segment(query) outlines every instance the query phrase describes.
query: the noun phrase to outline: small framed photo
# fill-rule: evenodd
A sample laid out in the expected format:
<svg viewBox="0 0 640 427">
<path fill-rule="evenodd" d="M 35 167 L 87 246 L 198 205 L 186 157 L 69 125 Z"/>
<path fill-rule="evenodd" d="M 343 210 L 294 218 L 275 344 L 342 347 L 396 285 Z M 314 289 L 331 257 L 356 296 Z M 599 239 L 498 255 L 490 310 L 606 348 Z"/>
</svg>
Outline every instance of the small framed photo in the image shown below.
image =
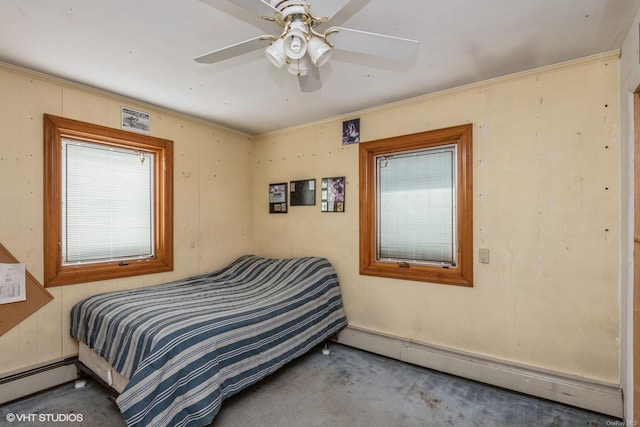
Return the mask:
<svg viewBox="0 0 640 427">
<path fill-rule="evenodd" d="M 148 134 L 150 133 L 150 114 L 148 113 L 124 107 L 121 107 L 121 126 L 123 130 L 131 131 Z"/>
<path fill-rule="evenodd" d="M 346 121 L 344 121 L 342 127 L 342 144 L 344 145 L 355 144 L 360 142 L 360 119 L 359 118 Z"/>
<path fill-rule="evenodd" d="M 292 181 L 289 183 L 290 187 L 290 206 L 316 205 L 315 197 L 316 193 L 316 179 L 308 179 L 306 180 Z"/>
<path fill-rule="evenodd" d="M 287 213 L 287 183 L 279 183 L 275 184 L 269 184 L 269 213 Z"/>
<path fill-rule="evenodd" d="M 334 177 L 332 178 L 323 178 L 321 186 L 321 212 L 345 212 L 345 177 Z"/>
</svg>

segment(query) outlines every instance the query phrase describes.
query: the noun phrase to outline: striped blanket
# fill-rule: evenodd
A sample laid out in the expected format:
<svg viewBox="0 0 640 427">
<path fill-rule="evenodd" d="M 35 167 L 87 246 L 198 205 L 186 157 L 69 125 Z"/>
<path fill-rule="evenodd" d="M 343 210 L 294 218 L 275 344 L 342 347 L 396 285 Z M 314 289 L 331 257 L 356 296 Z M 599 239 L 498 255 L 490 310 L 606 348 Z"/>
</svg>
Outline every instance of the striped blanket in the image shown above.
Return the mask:
<svg viewBox="0 0 640 427">
<path fill-rule="evenodd" d="M 129 381 L 116 401 L 129 426 L 202 426 L 210 424 L 219 410 L 223 400 L 261 379 L 337 332 L 346 325 L 338 280 L 332 265 L 324 258 L 267 259 L 247 254 L 218 271 L 170 283 L 139 289 L 102 294 L 90 297 L 76 304 L 71 310 L 71 335 L 91 347 Z"/>
</svg>

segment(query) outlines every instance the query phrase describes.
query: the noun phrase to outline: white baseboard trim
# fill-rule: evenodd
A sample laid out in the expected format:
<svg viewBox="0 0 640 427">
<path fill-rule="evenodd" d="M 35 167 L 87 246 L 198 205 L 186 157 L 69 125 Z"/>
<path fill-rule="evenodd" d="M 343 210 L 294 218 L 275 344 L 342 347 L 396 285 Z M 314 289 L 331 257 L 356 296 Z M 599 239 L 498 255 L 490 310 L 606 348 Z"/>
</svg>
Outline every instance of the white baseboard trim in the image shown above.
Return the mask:
<svg viewBox="0 0 640 427">
<path fill-rule="evenodd" d="M 6 403 L 74 380 L 78 378 L 78 373 L 74 362 L 76 358 L 70 358 L 35 366 L 28 369 L 15 372 L 5 375 L 0 378 L 0 404 Z"/>
<path fill-rule="evenodd" d="M 620 418 L 624 418 L 622 390 L 618 385 L 605 384 L 512 364 L 479 356 L 417 342 L 356 327 L 350 326 L 339 333 L 336 339 L 339 343 L 409 363 L 507 389 Z"/>
</svg>

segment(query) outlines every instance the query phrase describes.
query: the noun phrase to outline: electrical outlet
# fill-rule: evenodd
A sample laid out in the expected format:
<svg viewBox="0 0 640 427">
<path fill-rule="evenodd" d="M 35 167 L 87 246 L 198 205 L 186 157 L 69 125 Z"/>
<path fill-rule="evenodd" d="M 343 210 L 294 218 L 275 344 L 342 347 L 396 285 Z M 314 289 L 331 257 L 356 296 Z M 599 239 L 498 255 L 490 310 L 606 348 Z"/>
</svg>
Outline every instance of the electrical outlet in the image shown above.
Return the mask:
<svg viewBox="0 0 640 427">
<path fill-rule="evenodd" d="M 479 262 L 482 263 L 489 264 L 489 249 L 485 248 L 480 248 L 479 251 Z"/>
</svg>

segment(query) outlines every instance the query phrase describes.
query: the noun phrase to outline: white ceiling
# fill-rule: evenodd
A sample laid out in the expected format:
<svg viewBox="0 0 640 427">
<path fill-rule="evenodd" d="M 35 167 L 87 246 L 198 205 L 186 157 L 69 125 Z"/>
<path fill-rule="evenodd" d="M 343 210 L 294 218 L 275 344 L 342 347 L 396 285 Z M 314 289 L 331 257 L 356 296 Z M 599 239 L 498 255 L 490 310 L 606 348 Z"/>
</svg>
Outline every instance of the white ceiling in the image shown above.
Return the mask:
<svg viewBox="0 0 640 427">
<path fill-rule="evenodd" d="M 193 58 L 216 49 L 263 34 L 279 34 L 282 30 L 277 24 L 265 21 L 226 0 L 1 0 L 0 5 L 0 60 L 95 87 L 198 117 L 251 134 L 257 134 L 342 115 L 399 100 L 533 68 L 618 49 L 640 5 L 639 0 L 354 0 L 330 22 L 334 25 L 417 40 L 420 44 L 416 60 L 398 63 L 338 50 L 320 71 L 323 88 L 313 93 L 301 93 L 296 77 L 271 65 L 260 50 L 213 65 L 197 64 Z"/>
</svg>

